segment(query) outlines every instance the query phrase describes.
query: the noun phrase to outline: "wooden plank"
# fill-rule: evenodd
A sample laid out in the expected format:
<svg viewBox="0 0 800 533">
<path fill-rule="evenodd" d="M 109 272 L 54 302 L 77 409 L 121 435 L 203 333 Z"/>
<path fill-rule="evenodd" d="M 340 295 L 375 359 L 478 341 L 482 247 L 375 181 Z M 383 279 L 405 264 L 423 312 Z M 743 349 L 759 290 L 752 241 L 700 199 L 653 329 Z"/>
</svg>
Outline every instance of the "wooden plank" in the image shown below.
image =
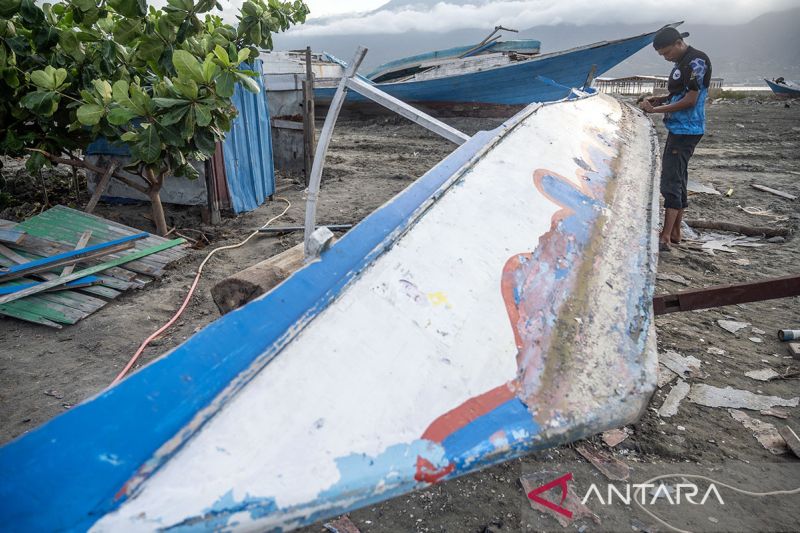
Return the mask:
<svg viewBox="0 0 800 533">
<path fill-rule="evenodd" d="M 83 232 L 76 245 L 74 249 L 79 250 L 85 248 L 92 234 L 92 230 L 87 230 Z M 74 270 L 75 264 L 67 265 L 62 271 L 61 275 L 64 276 L 71 274 Z"/>
<path fill-rule="evenodd" d="M 147 233 L 140 234 L 131 236 L 78 250 L 74 250 L 10 267 L 4 272 L 0 271 L 0 282 L 21 277 L 35 273 L 53 270 L 58 267 L 72 264 L 89 259 L 94 259 L 110 255 L 123 250 L 129 249 L 134 246 L 133 241 L 146 237 Z"/>
<path fill-rule="evenodd" d="M 0 242 L 15 244 L 22 242 L 25 236 L 25 233 L 21 231 L 13 229 L 0 229 Z"/>
<path fill-rule="evenodd" d="M 61 329 L 63 325 L 45 318 L 38 314 L 30 312 L 26 310 L 12 307 L 18 302 L 5 306 L 0 306 L 0 314 L 10 317 L 59 329 Z"/>
<path fill-rule="evenodd" d="M 307 46 L 306 53 L 306 78 L 303 84 L 303 94 L 304 98 L 303 115 L 304 141 L 304 170 L 306 186 L 308 183 L 313 165 L 315 147 L 315 112 L 314 89 L 314 77 L 311 66 L 311 48 Z"/>
<path fill-rule="evenodd" d="M 272 123 L 271 126 L 280 129 L 304 130 L 304 126 L 302 122 L 297 122 L 281 119 L 272 119 Z"/>
<path fill-rule="evenodd" d="M 56 279 L 40 283 L 35 287 L 30 288 L 11 295 L 0 297 L 0 304 L 7 303 L 30 295 L 39 293 L 45 290 L 62 284 L 67 282 L 100 272 L 109 268 L 130 262 L 145 256 L 169 248 L 167 247 L 177 246 L 184 243 L 185 239 L 176 239 L 145 250 L 135 252 L 103 264 L 87 268 L 65 277 L 60 277 Z"/>
<path fill-rule="evenodd" d="M 101 281 L 95 276 L 89 276 L 70 282 L 60 287 L 54 287 L 54 289 L 65 290 L 70 289 L 87 287 L 95 283 L 99 283 Z M 18 291 L 38 284 L 38 282 L 32 281 L 28 281 L 18 284 L 5 284 L 0 287 L 0 295 L 11 294 Z"/>
<path fill-rule="evenodd" d="M 42 317 L 52 321 L 64 324 L 73 324 L 89 315 L 84 311 L 65 305 L 61 302 L 47 298 L 53 294 L 47 295 L 42 294 L 34 296 L 22 301 L 15 301 L 5 304 L 0 305 L 0 311 L 11 310 L 22 310 Z"/>
<path fill-rule="evenodd" d="M 334 97 L 330 105 L 317 146 L 313 163 L 311 174 L 308 180 L 308 190 L 306 206 L 305 223 L 304 247 L 306 258 L 309 254 L 310 237 L 315 228 L 317 198 L 319 193 L 324 162 L 332 136 L 334 127 L 344 102 L 347 92 L 347 80 L 354 75 L 367 53 L 367 49 L 359 46 L 356 51 L 353 59 L 350 64 L 345 70 L 344 74 L 339 83 Z"/>
<path fill-rule="evenodd" d="M 104 192 L 107 188 L 111 178 L 119 163 L 116 161 L 112 161 L 106 171 L 102 176 L 96 187 L 94 192 L 85 209 L 86 213 L 92 213 Z"/>
<path fill-rule="evenodd" d="M 454 143 L 460 145 L 469 140 L 469 136 L 394 97 L 367 83 L 358 78 L 348 78 L 346 82 L 348 87 L 379 104 Z"/>
<path fill-rule="evenodd" d="M 776 195 L 790 200 L 796 200 L 797 196 L 759 184 L 752 183 L 751 186 L 756 189 Z"/>
</svg>

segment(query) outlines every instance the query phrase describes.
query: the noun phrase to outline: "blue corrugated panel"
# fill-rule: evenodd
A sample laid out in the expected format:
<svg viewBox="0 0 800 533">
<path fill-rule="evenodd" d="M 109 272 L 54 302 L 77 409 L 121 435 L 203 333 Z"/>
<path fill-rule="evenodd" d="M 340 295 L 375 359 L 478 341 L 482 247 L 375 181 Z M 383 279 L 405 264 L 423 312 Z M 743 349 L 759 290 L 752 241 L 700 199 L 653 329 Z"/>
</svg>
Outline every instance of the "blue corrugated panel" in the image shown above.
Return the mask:
<svg viewBox="0 0 800 533">
<path fill-rule="evenodd" d="M 226 135 L 223 148 L 228 187 L 233 210 L 237 213 L 251 211 L 263 203 L 274 191 L 274 174 L 269 113 L 267 105 L 266 92 L 262 81 L 263 75 L 260 59 L 253 65 L 242 64 L 241 68 L 257 71 L 258 75 L 255 79 L 261 89 L 258 94 L 250 93 L 237 83 L 232 101 L 240 113 L 233 122 L 231 131 Z"/>
</svg>

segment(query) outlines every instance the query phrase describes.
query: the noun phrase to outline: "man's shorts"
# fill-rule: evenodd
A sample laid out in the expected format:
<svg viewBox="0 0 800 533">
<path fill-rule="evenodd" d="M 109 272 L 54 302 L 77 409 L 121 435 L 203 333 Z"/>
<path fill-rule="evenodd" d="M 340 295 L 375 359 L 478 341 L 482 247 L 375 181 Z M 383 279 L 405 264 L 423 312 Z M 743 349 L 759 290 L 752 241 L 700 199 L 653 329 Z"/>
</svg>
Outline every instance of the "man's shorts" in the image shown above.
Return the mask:
<svg viewBox="0 0 800 533">
<path fill-rule="evenodd" d="M 685 209 L 688 205 L 687 187 L 688 183 L 688 163 L 696 147 L 703 135 L 685 135 L 669 133 L 667 139 L 662 161 L 661 183 L 660 188 L 661 193 L 664 198 L 664 204 L 666 208 Z"/>
</svg>

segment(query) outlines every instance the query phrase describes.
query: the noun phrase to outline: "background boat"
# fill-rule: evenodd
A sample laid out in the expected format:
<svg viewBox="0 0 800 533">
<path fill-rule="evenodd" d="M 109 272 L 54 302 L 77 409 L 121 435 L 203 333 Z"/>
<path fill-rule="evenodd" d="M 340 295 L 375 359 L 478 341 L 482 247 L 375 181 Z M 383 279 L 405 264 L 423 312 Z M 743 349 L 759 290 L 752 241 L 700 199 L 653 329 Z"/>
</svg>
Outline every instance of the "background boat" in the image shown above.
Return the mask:
<svg viewBox="0 0 800 533">
<path fill-rule="evenodd" d="M 633 37 L 611 41 L 605 41 L 563 51 L 514 59 L 508 54 L 503 55 L 502 64 L 496 64 L 497 54 L 470 57 L 458 62 L 446 61 L 443 65 L 417 73 L 402 81 L 376 83 L 377 87 L 403 101 L 430 108 L 470 105 L 487 106 L 514 106 L 518 108 L 533 102 L 555 101 L 564 98 L 569 94 L 572 87 L 582 87 L 595 77 L 607 71 L 652 42 L 655 32 Z M 329 104 L 335 91 L 333 84 L 315 88 L 315 102 L 323 106 Z M 352 92 L 348 94 L 348 103 L 366 102 L 363 97 Z"/>
<path fill-rule="evenodd" d="M 767 84 L 775 95 L 783 97 L 800 97 L 800 84 L 785 80 L 782 78 L 777 78 L 772 80 L 764 79 Z"/>
</svg>

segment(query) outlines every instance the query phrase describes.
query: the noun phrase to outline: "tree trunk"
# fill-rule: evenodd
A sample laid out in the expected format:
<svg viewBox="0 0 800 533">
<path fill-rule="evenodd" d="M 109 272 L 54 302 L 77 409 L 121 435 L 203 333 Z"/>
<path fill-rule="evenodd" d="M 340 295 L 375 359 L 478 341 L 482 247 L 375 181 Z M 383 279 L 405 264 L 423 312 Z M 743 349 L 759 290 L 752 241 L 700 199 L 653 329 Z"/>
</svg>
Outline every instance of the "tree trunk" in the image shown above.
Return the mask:
<svg viewBox="0 0 800 533">
<path fill-rule="evenodd" d="M 156 226 L 157 233 L 161 236 L 166 236 L 168 229 L 165 218 L 165 214 L 160 197 L 160 192 L 166 172 L 156 176 L 154 172 L 146 169 L 145 171 L 147 180 L 150 184 L 147 193 L 151 203 L 151 212 L 153 220 Z"/>
</svg>

